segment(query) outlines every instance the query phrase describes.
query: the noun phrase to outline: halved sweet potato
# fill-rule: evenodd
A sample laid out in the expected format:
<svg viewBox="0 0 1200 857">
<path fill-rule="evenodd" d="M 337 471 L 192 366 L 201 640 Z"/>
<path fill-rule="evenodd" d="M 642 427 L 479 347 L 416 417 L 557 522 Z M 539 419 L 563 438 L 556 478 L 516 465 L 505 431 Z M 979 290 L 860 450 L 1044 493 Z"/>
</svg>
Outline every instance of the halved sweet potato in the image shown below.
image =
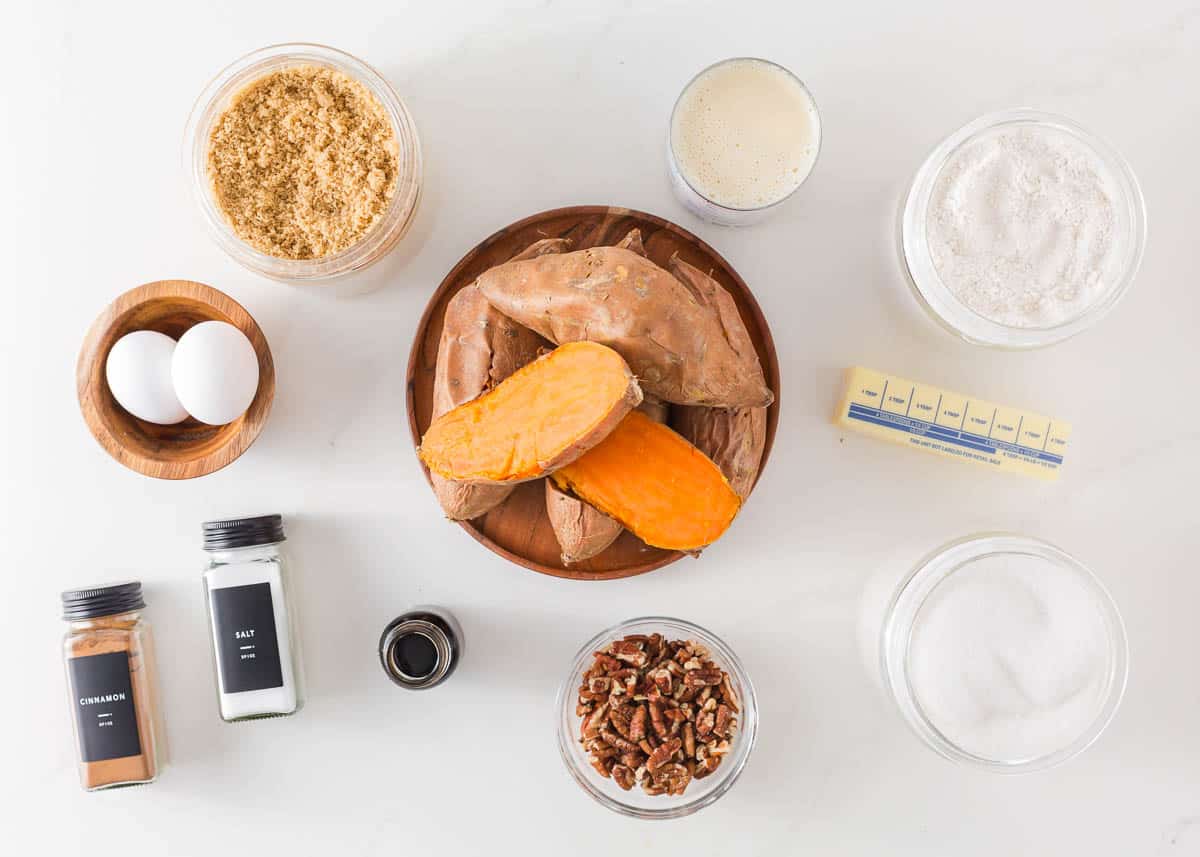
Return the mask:
<svg viewBox="0 0 1200 857">
<path fill-rule="evenodd" d="M 621 523 L 582 500 L 560 489 L 551 477 L 545 480 L 547 515 L 561 549 L 561 558 L 565 564 L 577 563 L 594 557 L 611 545 L 620 535 L 624 528 Z M 657 422 L 667 424 L 669 410 L 666 404 L 651 398 L 645 398 L 638 408 Z"/>
<path fill-rule="evenodd" d="M 482 394 L 536 358 L 540 349 L 551 346 L 548 341 L 496 311 L 476 288 L 460 290 L 449 302 L 445 312 L 437 359 L 433 392 L 433 419 Z M 431 472 L 430 478 L 435 494 L 447 517 L 453 520 L 470 520 L 486 513 L 504 501 L 513 489 L 506 485 L 480 485 L 453 481 Z M 563 239 L 545 239 L 535 243 L 514 257 L 514 261 L 567 251 L 571 243 Z"/>
<path fill-rule="evenodd" d="M 625 526 L 649 545 L 666 549 L 693 551 L 712 543 L 724 533 L 740 508 L 741 500 L 715 464 L 677 433 L 638 411 L 633 411 L 601 442 L 576 461 L 557 470 L 551 477 L 560 488 L 570 491 Z"/>
<path fill-rule="evenodd" d="M 432 472 L 457 481 L 490 484 L 510 484 L 536 479 L 577 459 L 607 436 L 640 401 L 643 395 L 627 364 L 615 351 L 597 343 L 579 342 L 561 346 L 519 370 L 489 392 L 450 411 L 434 421 L 423 438 L 418 454 Z"/>
</svg>

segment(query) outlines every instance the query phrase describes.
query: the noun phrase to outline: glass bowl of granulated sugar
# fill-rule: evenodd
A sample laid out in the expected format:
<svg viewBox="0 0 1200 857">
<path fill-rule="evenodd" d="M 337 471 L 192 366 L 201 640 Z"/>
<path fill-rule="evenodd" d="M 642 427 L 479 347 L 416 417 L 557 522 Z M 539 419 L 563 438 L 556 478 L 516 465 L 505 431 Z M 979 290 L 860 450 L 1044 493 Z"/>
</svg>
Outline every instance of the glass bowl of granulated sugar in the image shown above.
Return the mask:
<svg viewBox="0 0 1200 857">
<path fill-rule="evenodd" d="M 1081 563 L 1058 548 L 1033 538 L 1004 534 L 982 534 L 948 544 L 923 561 L 898 590 L 883 626 L 881 655 L 884 678 L 901 715 L 923 742 L 948 759 L 999 773 L 1033 772 L 1063 763 L 1095 743 L 1115 715 L 1127 686 L 1128 658 L 1126 634 L 1117 607 L 1099 580 Z"/>
<path fill-rule="evenodd" d="M 1028 349 L 1058 343 L 1086 329 L 1108 313 L 1131 286 L 1141 262 L 1146 238 L 1145 202 L 1134 172 L 1117 150 L 1067 118 L 1022 108 L 986 115 L 962 127 L 939 144 L 920 167 L 902 204 L 899 222 L 899 258 L 915 295 L 938 323 L 971 343 L 1006 349 Z"/>
</svg>

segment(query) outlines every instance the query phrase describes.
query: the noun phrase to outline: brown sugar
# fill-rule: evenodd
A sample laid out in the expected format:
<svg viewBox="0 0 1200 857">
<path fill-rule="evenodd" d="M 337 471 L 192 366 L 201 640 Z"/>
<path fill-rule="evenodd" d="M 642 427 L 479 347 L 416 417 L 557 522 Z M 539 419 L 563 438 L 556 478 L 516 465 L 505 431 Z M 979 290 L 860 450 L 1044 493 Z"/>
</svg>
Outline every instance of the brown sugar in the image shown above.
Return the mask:
<svg viewBox="0 0 1200 857">
<path fill-rule="evenodd" d="M 279 69 L 251 82 L 237 94 L 214 123 L 209 139 L 207 162 L 210 185 L 217 205 L 238 237 L 266 255 L 290 259 L 315 259 L 341 252 L 365 237 L 383 216 L 396 189 L 400 158 L 394 126 L 381 103 L 363 84 L 336 70 L 314 64 Z"/>
</svg>

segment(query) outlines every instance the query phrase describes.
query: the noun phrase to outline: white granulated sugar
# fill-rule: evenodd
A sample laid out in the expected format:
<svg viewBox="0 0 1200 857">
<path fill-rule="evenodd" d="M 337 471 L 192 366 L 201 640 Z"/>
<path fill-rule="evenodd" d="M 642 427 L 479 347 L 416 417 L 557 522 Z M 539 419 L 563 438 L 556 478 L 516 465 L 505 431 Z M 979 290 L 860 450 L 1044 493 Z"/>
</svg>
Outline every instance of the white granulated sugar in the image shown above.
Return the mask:
<svg viewBox="0 0 1200 857">
<path fill-rule="evenodd" d="M 979 757 L 995 761 L 1017 761 L 1044 757 L 1068 746 L 1089 729 L 1103 706 L 1112 659 L 1104 617 L 1094 595 L 1073 572 L 1031 555 L 996 555 L 980 559 L 954 572 L 933 591 L 919 612 L 909 647 L 909 676 L 914 695 L 931 724 L 955 745 Z"/>
<path fill-rule="evenodd" d="M 1091 149 L 1067 132 L 1045 126 L 1028 125 L 994 129 L 953 152 L 936 180 L 927 212 L 926 233 L 933 264 L 943 284 L 966 306 L 991 321 L 1019 328 L 1051 327 L 1079 317 L 1115 283 L 1119 256 L 1115 182 L 1108 168 Z"/>
</svg>

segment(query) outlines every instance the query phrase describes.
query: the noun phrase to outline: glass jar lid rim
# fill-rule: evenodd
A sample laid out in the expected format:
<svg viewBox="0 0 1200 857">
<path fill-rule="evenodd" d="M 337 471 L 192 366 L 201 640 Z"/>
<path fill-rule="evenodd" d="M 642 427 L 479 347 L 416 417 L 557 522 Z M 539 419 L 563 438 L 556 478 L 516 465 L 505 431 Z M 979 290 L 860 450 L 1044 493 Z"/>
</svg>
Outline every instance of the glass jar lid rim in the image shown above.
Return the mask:
<svg viewBox="0 0 1200 857">
<path fill-rule="evenodd" d="M 141 609 L 145 607 L 141 582 L 137 580 L 127 580 L 62 591 L 61 596 L 64 620 L 76 620 L 109 616 Z"/>
<path fill-rule="evenodd" d="M 203 546 L 206 551 L 212 551 L 266 545 L 286 541 L 281 514 L 269 515 L 208 521 L 202 524 Z"/>
</svg>

